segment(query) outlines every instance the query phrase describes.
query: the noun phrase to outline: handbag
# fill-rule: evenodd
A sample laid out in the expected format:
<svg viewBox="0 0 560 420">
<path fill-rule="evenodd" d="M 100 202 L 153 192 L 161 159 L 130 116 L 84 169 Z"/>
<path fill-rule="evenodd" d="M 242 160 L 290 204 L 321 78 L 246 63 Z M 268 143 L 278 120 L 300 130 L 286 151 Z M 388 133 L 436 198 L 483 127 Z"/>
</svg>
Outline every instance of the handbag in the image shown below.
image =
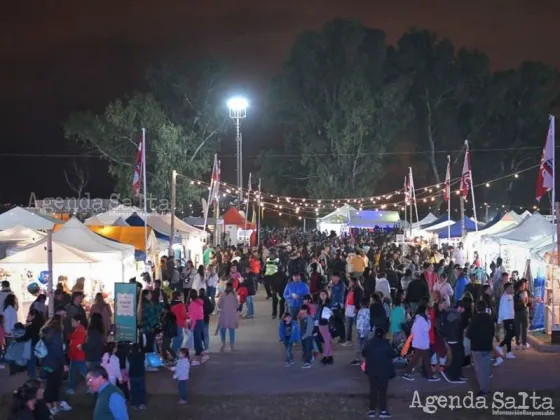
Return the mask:
<svg viewBox="0 0 560 420">
<path fill-rule="evenodd" d="M 34 347 L 34 355 L 39 359 L 41 359 L 47 356 L 48 352 L 47 348 L 45 344 L 41 338 L 36 344 Z"/>
</svg>

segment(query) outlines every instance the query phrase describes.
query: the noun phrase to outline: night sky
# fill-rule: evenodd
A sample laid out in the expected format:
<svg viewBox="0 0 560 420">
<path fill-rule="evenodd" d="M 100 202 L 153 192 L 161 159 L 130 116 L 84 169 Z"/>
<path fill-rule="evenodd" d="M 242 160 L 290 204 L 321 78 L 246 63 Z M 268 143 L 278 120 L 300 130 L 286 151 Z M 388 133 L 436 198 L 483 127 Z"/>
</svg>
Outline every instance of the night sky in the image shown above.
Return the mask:
<svg viewBox="0 0 560 420">
<path fill-rule="evenodd" d="M 3 181 L 0 191 L 0 202 L 26 203 L 31 190 L 39 196 L 72 196 L 65 182 L 62 170 L 70 161 L 69 157 L 29 156 L 43 154 L 64 155 L 78 152 L 63 139 L 61 124 L 73 110 L 87 108 L 100 112 L 107 102 L 135 89 L 142 89 L 146 67 L 153 63 L 180 58 L 212 57 L 226 61 L 232 71 L 231 91 L 247 93 L 252 104 L 243 138 L 246 154 L 255 154 L 267 144 L 268 136 L 256 128 L 259 117 L 259 106 L 266 83 L 279 68 L 299 33 L 305 30 L 318 29 L 326 22 L 337 17 L 359 20 L 367 26 L 385 30 L 388 42 L 394 42 L 411 27 L 425 28 L 434 31 L 441 37 L 448 37 L 458 47 L 476 48 L 488 54 L 495 69 L 514 67 L 524 60 L 541 60 L 560 67 L 558 18 L 560 10 L 560 2 L 553 0 L 473 0 L 466 2 L 447 0 L 345 0 L 317 0 L 273 2 L 250 0 L 196 2 L 181 0 L 132 0 L 81 2 L 70 0 L 43 1 L 35 0 L 4 5 L 0 14 L 0 140 L 0 175 Z M 112 183 L 99 161 L 89 161 L 92 180 L 88 188 L 92 196 L 106 196 L 112 192 Z M 234 153 L 233 140 L 221 150 L 226 154 Z M 233 172 L 224 176 L 231 182 L 236 178 Z M 17 157 L 11 154 L 30 154 Z"/>
</svg>

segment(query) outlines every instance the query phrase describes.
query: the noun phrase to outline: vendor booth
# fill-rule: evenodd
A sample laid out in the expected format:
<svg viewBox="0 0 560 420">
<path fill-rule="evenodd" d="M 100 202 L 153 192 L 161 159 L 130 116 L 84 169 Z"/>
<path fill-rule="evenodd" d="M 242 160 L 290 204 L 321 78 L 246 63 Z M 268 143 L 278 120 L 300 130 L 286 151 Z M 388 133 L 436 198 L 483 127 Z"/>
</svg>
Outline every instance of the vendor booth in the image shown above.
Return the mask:
<svg viewBox="0 0 560 420">
<path fill-rule="evenodd" d="M 350 215 L 346 223 L 348 228 L 361 228 L 365 229 L 382 228 L 384 229 L 389 228 L 395 228 L 400 226 L 400 217 L 399 212 L 395 211 L 360 210 Z"/>
<path fill-rule="evenodd" d="M 55 224 L 63 224 L 63 222 L 55 218 L 49 217 L 45 215 L 19 207 L 16 207 L 1 214 L 0 215 L 0 230 L 5 230 L 17 226 L 21 226 L 35 230 L 47 230 L 52 229 Z"/>
<path fill-rule="evenodd" d="M 243 213 L 239 211 L 234 207 L 230 207 L 223 215 L 223 220 L 226 239 L 230 245 L 236 245 L 239 243 L 249 243 L 252 232 L 256 230 L 256 224 L 248 221 Z"/>
<path fill-rule="evenodd" d="M 16 226 L 9 229 L 4 230 L 0 232 L 0 259 L 7 257 L 7 249 L 25 246 L 41 240 L 45 237 L 45 234 L 22 226 Z"/>
<path fill-rule="evenodd" d="M 317 227 L 319 231 L 324 232 L 329 232 L 333 231 L 339 235 L 347 230 L 347 223 L 351 216 L 356 214 L 358 210 L 348 204 L 344 204 L 343 206 L 339 208 L 317 220 Z"/>
</svg>

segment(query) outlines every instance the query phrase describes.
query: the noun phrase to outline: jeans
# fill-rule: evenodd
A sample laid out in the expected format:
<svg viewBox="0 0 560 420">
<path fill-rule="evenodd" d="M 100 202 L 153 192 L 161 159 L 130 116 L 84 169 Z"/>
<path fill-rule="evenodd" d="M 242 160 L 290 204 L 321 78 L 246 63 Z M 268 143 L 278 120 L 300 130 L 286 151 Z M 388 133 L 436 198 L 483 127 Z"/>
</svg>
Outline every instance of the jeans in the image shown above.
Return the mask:
<svg viewBox="0 0 560 420">
<path fill-rule="evenodd" d="M 519 311 L 515 312 L 515 336 L 516 346 L 521 344 L 526 345 L 527 343 L 527 333 L 529 321 L 529 314 L 527 310 L 522 310 L 524 311 Z"/>
<path fill-rule="evenodd" d="M 174 353 L 175 353 L 176 355 L 181 347 L 183 339 L 183 328 L 178 326 L 177 329 L 177 334 L 176 336 L 172 338 L 171 348 Z"/>
<path fill-rule="evenodd" d="M 292 362 L 293 360 L 293 342 L 289 341 L 290 340 L 285 340 L 284 342 L 286 357 L 286 362 Z"/>
<path fill-rule="evenodd" d="M 311 363 L 313 355 L 312 356 L 313 342 L 313 337 L 308 337 L 306 338 L 301 340 L 303 352 L 304 354 L 304 363 Z"/>
<path fill-rule="evenodd" d="M 448 375 L 450 380 L 459 380 L 462 376 L 462 368 L 465 356 L 464 357 L 464 353 L 463 344 L 459 342 L 454 343 L 448 343 L 450 347 L 451 351 L 451 362 L 444 372 Z"/>
<path fill-rule="evenodd" d="M 181 400 L 186 401 L 187 399 L 187 380 L 178 380 L 178 387 L 179 395 Z"/>
<path fill-rule="evenodd" d="M 254 315 L 254 309 L 253 296 L 247 296 L 246 299 L 245 304 L 246 302 L 247 310 L 246 317 L 253 317 Z"/>
<path fill-rule="evenodd" d="M 285 300 L 281 294 L 280 296 L 277 292 L 272 292 L 272 316 L 275 317 L 277 316 L 282 317 L 286 309 Z"/>
<path fill-rule="evenodd" d="M 207 351 L 209 350 L 210 341 L 209 330 L 209 323 L 204 323 L 203 334 L 203 342 L 204 350 Z"/>
<path fill-rule="evenodd" d="M 208 286 L 206 292 L 206 293 L 208 297 L 212 303 L 215 308 L 216 303 L 215 299 L 216 293 L 216 287 Z"/>
<path fill-rule="evenodd" d="M 220 330 L 220 334 L 222 343 L 225 343 L 226 339 L 226 330 L 228 330 L 229 331 L 229 335 L 230 345 L 234 345 L 235 341 L 235 329 L 233 328 L 221 328 Z"/>
<path fill-rule="evenodd" d="M 37 359 L 34 353 L 34 349 L 32 348 L 31 352 L 31 356 L 26 365 L 29 380 L 30 379 L 36 379 L 37 377 Z"/>
<path fill-rule="evenodd" d="M 354 317 L 347 317 L 346 315 L 345 319 L 346 333 L 346 341 L 350 341 L 351 343 L 352 339 L 353 325 L 354 325 L 355 319 Z"/>
<path fill-rule="evenodd" d="M 204 324 L 203 320 L 197 320 L 194 326 L 193 331 L 194 344 L 195 350 L 195 354 L 196 356 L 200 356 L 204 350 L 203 346 Z"/>
<path fill-rule="evenodd" d="M 70 361 L 69 369 L 68 384 L 68 388 L 66 389 L 73 391 L 75 387 L 76 373 L 78 373 L 82 375 L 85 380 L 87 376 L 87 367 L 85 361 Z"/>
<path fill-rule="evenodd" d="M 146 404 L 146 388 L 145 377 L 137 377 L 133 378 L 129 378 L 130 384 L 130 402 L 133 407 L 137 407 L 137 406 Z"/>
<path fill-rule="evenodd" d="M 264 285 L 267 297 L 268 298 L 272 297 L 273 295 L 272 291 L 271 290 L 272 281 L 274 277 L 273 275 L 265 275 L 264 278 Z"/>
<path fill-rule="evenodd" d="M 479 385 L 480 391 L 485 393 L 489 392 L 490 385 L 491 363 L 491 352 L 487 351 L 473 351 L 472 355 L 474 363 L 475 372 Z"/>
<path fill-rule="evenodd" d="M 387 411 L 387 391 L 389 382 L 389 378 L 383 378 L 372 376 L 368 376 L 370 386 L 369 407 L 370 410 L 376 410 L 378 403 L 380 412 Z"/>
<path fill-rule="evenodd" d="M 356 341 L 356 348 L 355 346 L 356 354 L 356 360 L 360 360 L 362 357 L 362 350 L 368 339 L 368 337 L 361 337 L 357 334 Z"/>
<path fill-rule="evenodd" d="M 512 340 L 515 336 L 515 326 L 513 318 L 508 320 L 503 321 L 505 337 L 499 346 L 501 347 L 506 346 L 507 352 L 510 353 L 511 351 L 511 342 Z"/>
</svg>

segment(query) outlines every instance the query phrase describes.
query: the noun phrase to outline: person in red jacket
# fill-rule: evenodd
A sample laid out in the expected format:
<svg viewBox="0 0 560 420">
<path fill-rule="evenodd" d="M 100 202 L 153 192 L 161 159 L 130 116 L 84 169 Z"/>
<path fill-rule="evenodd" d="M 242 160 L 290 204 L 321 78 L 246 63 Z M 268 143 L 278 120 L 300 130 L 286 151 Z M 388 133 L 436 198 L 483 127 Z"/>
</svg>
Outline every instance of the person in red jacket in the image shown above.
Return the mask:
<svg viewBox="0 0 560 420">
<path fill-rule="evenodd" d="M 177 324 L 177 334 L 172 340 L 171 348 L 177 355 L 182 343 L 184 335 L 186 332 L 188 316 L 186 306 L 182 300 L 182 292 L 173 292 L 171 306 L 171 312 L 175 315 Z"/>
<path fill-rule="evenodd" d="M 86 332 L 85 328 L 82 324 L 82 314 L 74 314 L 71 321 L 73 331 L 70 335 L 69 347 L 68 348 L 68 356 L 70 363 L 69 367 L 68 386 L 66 393 L 71 395 L 74 394 L 76 375 L 78 372 L 85 380 L 87 376 L 87 368 L 85 358 L 85 352 L 81 349 L 86 339 Z"/>
</svg>

